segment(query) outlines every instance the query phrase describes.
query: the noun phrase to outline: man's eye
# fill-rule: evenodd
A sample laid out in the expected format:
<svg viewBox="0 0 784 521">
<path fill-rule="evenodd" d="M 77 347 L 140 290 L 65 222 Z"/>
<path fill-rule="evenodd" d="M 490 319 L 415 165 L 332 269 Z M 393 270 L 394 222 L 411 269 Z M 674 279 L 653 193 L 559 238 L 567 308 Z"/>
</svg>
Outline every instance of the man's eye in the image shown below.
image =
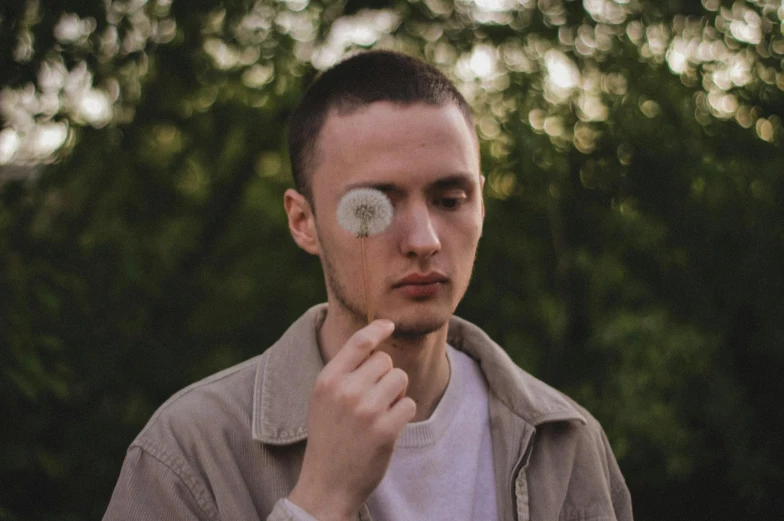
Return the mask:
<svg viewBox="0 0 784 521">
<path fill-rule="evenodd" d="M 459 208 L 466 200 L 466 196 L 455 196 L 451 197 L 443 197 L 438 199 L 437 202 L 438 205 L 445 209 L 451 210 Z"/>
</svg>

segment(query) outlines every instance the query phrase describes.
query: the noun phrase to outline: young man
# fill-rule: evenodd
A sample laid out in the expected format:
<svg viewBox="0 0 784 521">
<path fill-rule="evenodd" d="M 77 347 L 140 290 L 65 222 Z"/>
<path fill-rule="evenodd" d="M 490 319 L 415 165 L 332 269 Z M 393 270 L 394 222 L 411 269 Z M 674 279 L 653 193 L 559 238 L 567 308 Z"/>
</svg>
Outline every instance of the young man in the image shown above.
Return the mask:
<svg viewBox="0 0 784 521">
<path fill-rule="evenodd" d="M 435 69 L 409 57 L 389 52 L 368 52 L 346 60 L 318 78 L 293 115 L 289 134 L 291 161 L 297 190 L 287 190 L 284 202 L 293 239 L 302 249 L 321 258 L 329 301 L 308 311 L 264 354 L 184 389 L 164 404 L 130 447 L 105 519 L 304 520 L 308 521 L 445 519 L 484 520 L 632 520 L 630 495 L 600 426 L 583 408 L 521 370 L 478 328 L 452 315 L 468 287 L 484 216 L 478 146 L 470 108 L 452 84 Z M 338 224 L 337 207 L 344 194 L 358 187 L 378 189 L 389 197 L 395 211 L 388 229 L 364 240 L 368 263 L 367 293 L 378 318 L 367 325 L 360 241 Z"/>
</svg>

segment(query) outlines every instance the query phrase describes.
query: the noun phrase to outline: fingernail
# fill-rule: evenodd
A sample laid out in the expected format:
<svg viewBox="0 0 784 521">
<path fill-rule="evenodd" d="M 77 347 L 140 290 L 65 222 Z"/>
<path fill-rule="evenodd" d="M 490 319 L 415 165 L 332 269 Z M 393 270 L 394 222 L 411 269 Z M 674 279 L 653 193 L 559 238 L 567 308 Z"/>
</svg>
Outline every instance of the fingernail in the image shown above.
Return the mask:
<svg viewBox="0 0 784 521">
<path fill-rule="evenodd" d="M 381 321 L 383 324 L 385 329 L 392 331 L 394 330 L 395 326 L 394 322 L 390 320 L 386 319 L 382 319 Z"/>
</svg>

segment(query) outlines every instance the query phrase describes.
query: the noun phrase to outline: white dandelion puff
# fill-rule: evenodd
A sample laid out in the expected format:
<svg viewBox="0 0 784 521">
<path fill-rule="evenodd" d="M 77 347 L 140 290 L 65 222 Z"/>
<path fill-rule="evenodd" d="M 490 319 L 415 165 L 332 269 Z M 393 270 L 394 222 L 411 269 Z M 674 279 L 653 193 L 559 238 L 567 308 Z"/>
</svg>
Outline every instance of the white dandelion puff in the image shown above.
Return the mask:
<svg viewBox="0 0 784 521">
<path fill-rule="evenodd" d="M 358 188 L 345 193 L 338 206 L 337 215 L 339 224 L 347 231 L 359 238 L 375 235 L 384 231 L 391 223 L 394 211 L 391 202 L 385 194 L 377 189 L 367 188 Z"/>
<path fill-rule="evenodd" d="M 386 195 L 377 189 L 367 188 L 358 188 L 349 191 L 342 198 L 338 206 L 337 213 L 338 223 L 348 232 L 360 239 L 363 281 L 367 320 L 368 324 L 373 321 L 374 315 L 373 303 L 370 294 L 365 238 L 383 232 L 391 223 L 394 211 L 392 204 Z"/>
</svg>

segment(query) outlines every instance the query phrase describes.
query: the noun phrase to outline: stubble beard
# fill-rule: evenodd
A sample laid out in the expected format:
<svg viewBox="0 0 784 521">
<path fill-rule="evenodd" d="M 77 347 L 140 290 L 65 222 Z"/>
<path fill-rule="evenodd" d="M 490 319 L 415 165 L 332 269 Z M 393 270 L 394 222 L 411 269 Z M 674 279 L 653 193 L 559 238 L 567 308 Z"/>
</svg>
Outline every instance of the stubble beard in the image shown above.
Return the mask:
<svg viewBox="0 0 784 521">
<path fill-rule="evenodd" d="M 321 258 L 327 286 L 335 301 L 343 310 L 348 312 L 357 323 L 365 325 L 367 318 L 367 311 L 361 304 L 349 297 L 348 292 L 342 283 L 335 267 L 330 259 L 330 255 L 322 249 Z M 411 342 L 437 331 L 448 323 L 449 317 L 437 317 L 431 316 L 413 320 L 397 319 L 390 317 L 376 317 L 380 318 L 390 318 L 395 322 L 395 328 L 392 338 Z"/>
</svg>

